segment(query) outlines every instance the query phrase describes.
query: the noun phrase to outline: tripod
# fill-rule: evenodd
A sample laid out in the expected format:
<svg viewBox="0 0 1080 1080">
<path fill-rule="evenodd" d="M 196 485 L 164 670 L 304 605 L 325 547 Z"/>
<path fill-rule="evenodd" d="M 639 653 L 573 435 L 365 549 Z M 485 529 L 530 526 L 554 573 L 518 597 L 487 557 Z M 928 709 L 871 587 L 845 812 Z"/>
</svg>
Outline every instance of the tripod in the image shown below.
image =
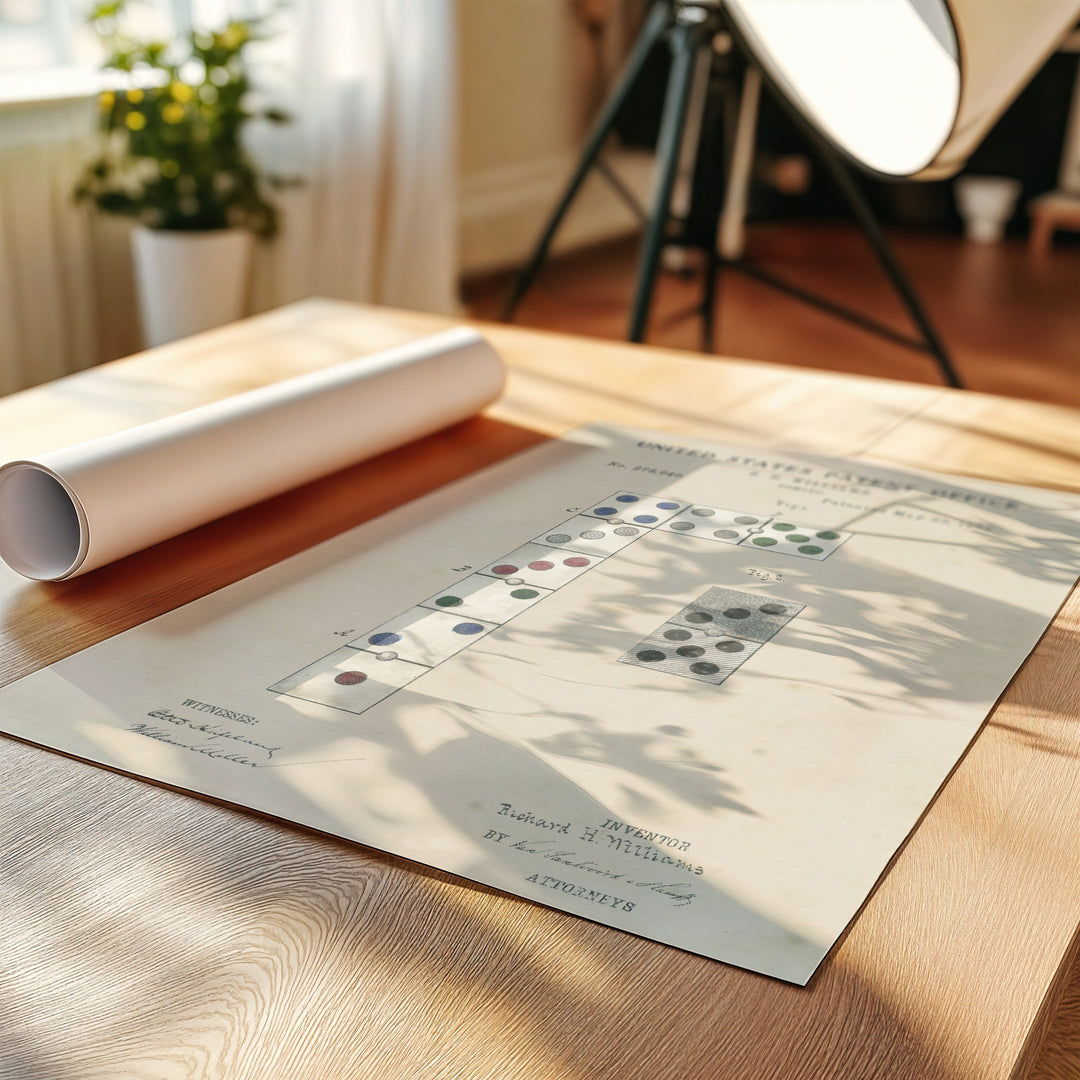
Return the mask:
<svg viewBox="0 0 1080 1080">
<path fill-rule="evenodd" d="M 651 210 L 644 218 L 645 224 L 627 336 L 632 343 L 644 341 L 662 248 L 667 244 L 702 248 L 706 256 L 701 309 L 704 351 L 712 351 L 718 269 L 724 266 L 743 272 L 794 297 L 895 342 L 929 353 L 934 359 L 947 386 L 963 386 L 943 344 L 891 248 L 867 200 L 837 151 L 792 109 L 792 114 L 838 187 L 920 335 L 915 339 L 845 306 L 805 290 L 742 258 L 718 251 L 715 238 L 725 201 L 719 189 L 723 186 L 729 203 L 739 200 L 732 172 L 738 150 L 737 120 L 742 102 L 742 68 L 748 63 L 732 52 L 720 72 L 712 40 L 722 29 L 732 33 L 721 0 L 654 0 L 616 85 L 594 123 L 574 172 L 547 222 L 527 264 L 516 279 L 503 319 L 510 320 L 545 260 L 558 227 L 591 169 L 598 165 L 610 181 L 614 179 L 597 159 L 622 107 L 640 77 L 651 51 L 667 37 L 671 53 L 671 66 L 656 145 L 656 181 Z M 724 181 L 710 197 L 706 215 L 713 227 L 707 238 L 694 241 L 673 232 L 671 205 L 695 79 L 711 71 L 718 76 L 724 99 Z M 626 192 L 616 183 L 616 190 L 626 198 Z"/>
</svg>

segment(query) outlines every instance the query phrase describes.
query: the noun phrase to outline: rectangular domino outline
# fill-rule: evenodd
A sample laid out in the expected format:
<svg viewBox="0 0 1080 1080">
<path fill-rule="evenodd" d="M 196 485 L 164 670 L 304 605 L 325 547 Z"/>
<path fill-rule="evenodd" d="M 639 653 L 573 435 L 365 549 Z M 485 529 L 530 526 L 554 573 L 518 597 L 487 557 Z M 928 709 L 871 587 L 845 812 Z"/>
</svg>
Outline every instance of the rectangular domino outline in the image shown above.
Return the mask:
<svg viewBox="0 0 1080 1080">
<path fill-rule="evenodd" d="M 712 542 L 767 550 L 773 553 L 821 562 L 833 554 L 855 534 L 849 531 L 784 521 L 774 515 L 755 515 L 728 508 L 710 507 L 703 504 L 691 504 L 656 526 L 659 530 Z M 790 547 L 781 542 L 789 536 L 799 536 L 802 542 L 798 546 Z M 816 551 L 806 551 L 807 547 L 820 548 Z M 780 537 L 770 535 L 770 529 Z M 739 518 L 750 519 L 740 523 Z M 823 533 L 834 534 L 823 537 Z"/>
<path fill-rule="evenodd" d="M 804 611 L 804 604 L 757 593 L 750 593 L 724 586 L 710 586 L 707 590 L 683 606 L 662 624 L 630 648 L 619 658 L 619 662 L 669 675 L 720 685 Z M 728 610 L 743 612 L 740 617 L 721 624 L 711 619 L 707 622 L 695 621 L 692 616 L 699 612 L 720 611 L 722 605 L 732 605 Z M 737 654 L 724 651 L 718 654 L 710 649 L 734 640 L 744 646 Z M 704 649 L 699 655 L 676 658 L 679 648 Z M 764 612 L 765 620 L 757 617 L 750 612 L 755 607 Z M 755 625 L 755 636 L 737 632 Z M 756 619 L 756 624 L 741 625 L 741 618 Z M 780 613 L 763 609 L 782 606 L 787 610 Z M 717 669 L 694 671 L 694 667 Z M 769 620 L 779 623 L 770 629 Z M 641 653 L 652 654 L 643 659 Z M 671 670 L 675 666 L 686 670 Z"/>
</svg>

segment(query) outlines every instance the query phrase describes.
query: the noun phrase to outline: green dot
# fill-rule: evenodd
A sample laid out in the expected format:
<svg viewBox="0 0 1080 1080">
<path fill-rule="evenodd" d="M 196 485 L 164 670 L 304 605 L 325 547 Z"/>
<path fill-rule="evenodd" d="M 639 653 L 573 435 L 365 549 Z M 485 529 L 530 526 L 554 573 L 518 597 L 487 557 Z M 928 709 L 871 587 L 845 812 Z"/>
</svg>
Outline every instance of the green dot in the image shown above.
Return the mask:
<svg viewBox="0 0 1080 1080">
<path fill-rule="evenodd" d="M 770 537 L 757 537 L 752 541 L 755 545 L 768 547 L 777 544 L 777 539 Z"/>
<path fill-rule="evenodd" d="M 530 589 L 515 589 L 510 594 L 513 598 L 525 600 L 534 598 L 539 595 L 538 591 Z"/>
<path fill-rule="evenodd" d="M 792 533 L 787 535 L 785 539 L 790 542 L 803 543 L 807 542 L 810 538 L 804 535 Z"/>
<path fill-rule="evenodd" d="M 840 535 L 838 532 L 829 530 L 821 531 L 816 533 L 816 537 L 825 540 L 834 540 L 839 539 Z"/>
<path fill-rule="evenodd" d="M 438 606 L 447 607 L 452 607 L 457 606 L 463 603 L 462 599 L 458 597 L 450 595 L 446 595 L 437 599 L 435 602 Z"/>
<path fill-rule="evenodd" d="M 773 523 L 772 528 L 776 530 L 787 532 L 795 529 L 795 525 L 787 523 Z"/>
<path fill-rule="evenodd" d="M 803 554 L 810 555 L 817 555 L 823 553 L 823 548 L 813 545 L 799 546 L 798 551 Z"/>
</svg>

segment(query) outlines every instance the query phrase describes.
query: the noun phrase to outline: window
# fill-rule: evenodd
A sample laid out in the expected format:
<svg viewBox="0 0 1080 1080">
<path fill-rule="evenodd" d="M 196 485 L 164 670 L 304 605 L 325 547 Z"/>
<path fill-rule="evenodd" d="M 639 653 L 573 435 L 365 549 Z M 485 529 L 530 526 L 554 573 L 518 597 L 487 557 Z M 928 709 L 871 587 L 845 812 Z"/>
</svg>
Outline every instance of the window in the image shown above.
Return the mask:
<svg viewBox="0 0 1080 1080">
<path fill-rule="evenodd" d="M 96 72 L 101 60 L 101 50 L 95 36 L 86 23 L 86 14 L 94 0 L 0 0 L 0 104 L 92 95 L 98 87 Z M 255 9 L 266 9 L 265 0 L 136 0 L 126 16 L 136 37 L 166 37 L 176 29 L 185 30 L 194 22 L 224 22 L 230 14 L 251 15 Z"/>
</svg>

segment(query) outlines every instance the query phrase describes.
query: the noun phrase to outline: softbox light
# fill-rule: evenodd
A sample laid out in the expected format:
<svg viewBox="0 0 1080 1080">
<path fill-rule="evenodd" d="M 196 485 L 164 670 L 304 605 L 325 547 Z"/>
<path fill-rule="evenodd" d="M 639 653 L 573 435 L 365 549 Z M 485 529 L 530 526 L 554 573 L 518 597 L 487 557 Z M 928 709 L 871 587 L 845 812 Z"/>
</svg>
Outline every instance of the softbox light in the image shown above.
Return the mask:
<svg viewBox="0 0 1080 1080">
<path fill-rule="evenodd" d="M 752 56 L 785 96 L 819 132 L 860 165 L 885 176 L 940 179 L 959 171 L 988 130 L 1076 21 L 1080 5 L 1074 0 L 726 0 L 725 9 Z"/>
</svg>

